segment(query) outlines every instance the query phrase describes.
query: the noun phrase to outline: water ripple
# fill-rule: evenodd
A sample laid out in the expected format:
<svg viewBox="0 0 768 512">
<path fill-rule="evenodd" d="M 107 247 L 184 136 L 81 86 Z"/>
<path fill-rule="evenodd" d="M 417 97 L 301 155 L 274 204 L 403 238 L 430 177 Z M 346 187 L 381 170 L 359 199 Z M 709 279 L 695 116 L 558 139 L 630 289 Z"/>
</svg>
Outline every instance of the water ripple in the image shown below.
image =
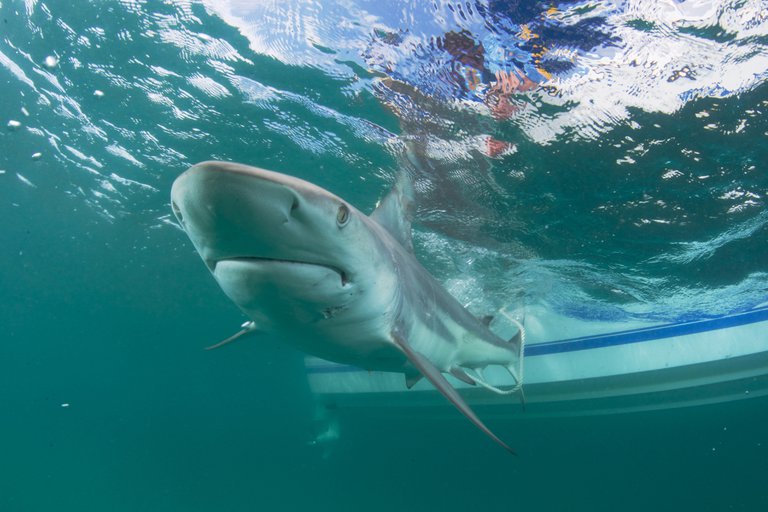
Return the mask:
<svg viewBox="0 0 768 512">
<path fill-rule="evenodd" d="M 672 310 L 694 312 L 697 296 L 711 309 L 730 292 L 741 307 L 763 293 L 766 178 L 768 23 L 764 2 L 754 0 L 663 2 L 620 1 L 546 2 L 268 1 L 203 0 L 94 2 L 85 9 L 27 0 L 24 9 L 8 10 L 9 23 L 0 41 L 0 77 L 7 85 L 0 111 L 5 129 L 0 133 L 3 203 L 21 207 L 61 195 L 73 209 L 83 204 L 108 222 L 132 221 L 166 226 L 167 190 L 174 176 L 195 161 L 213 158 L 242 161 L 293 173 L 326 186 L 364 208 L 372 206 L 402 166 L 412 174 L 418 193 L 417 250 L 432 271 L 479 313 L 523 296 L 573 314 L 663 316 Z"/>
</svg>

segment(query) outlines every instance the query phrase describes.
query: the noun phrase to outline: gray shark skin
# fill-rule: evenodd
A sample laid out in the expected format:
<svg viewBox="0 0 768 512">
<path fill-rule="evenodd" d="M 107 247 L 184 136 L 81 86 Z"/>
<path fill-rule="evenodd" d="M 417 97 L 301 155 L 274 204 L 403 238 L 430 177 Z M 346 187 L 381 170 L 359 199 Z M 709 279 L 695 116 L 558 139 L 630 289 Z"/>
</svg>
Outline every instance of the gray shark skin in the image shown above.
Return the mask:
<svg viewBox="0 0 768 512">
<path fill-rule="evenodd" d="M 504 366 L 520 382 L 517 372 L 522 359 L 520 338 L 505 342 L 457 302 L 417 261 L 413 254 L 410 231 L 411 187 L 408 179 L 402 179 L 369 217 L 339 197 L 311 183 L 289 176 L 236 163 L 203 162 L 188 169 L 174 181 L 171 194 L 173 212 L 223 291 L 252 321 L 243 325 L 244 329 L 224 342 L 254 330 L 278 332 L 302 351 L 325 359 L 372 370 L 404 373 L 409 389 L 423 375 L 474 424 L 508 451 L 515 453 L 484 425 L 442 374 L 447 372 L 470 384 L 481 382 L 480 371 L 490 365 Z"/>
</svg>

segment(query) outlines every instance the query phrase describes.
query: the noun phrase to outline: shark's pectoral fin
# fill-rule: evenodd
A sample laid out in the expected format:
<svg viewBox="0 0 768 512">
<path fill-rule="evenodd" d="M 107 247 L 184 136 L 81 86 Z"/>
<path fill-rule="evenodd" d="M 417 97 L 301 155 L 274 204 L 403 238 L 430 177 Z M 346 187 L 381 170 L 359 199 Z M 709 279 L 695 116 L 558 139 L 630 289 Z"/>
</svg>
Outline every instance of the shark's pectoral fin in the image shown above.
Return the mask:
<svg viewBox="0 0 768 512">
<path fill-rule="evenodd" d="M 211 346 L 205 347 L 205 350 L 211 350 L 215 349 L 232 342 L 241 337 L 245 335 L 256 331 L 257 329 L 255 322 L 251 321 L 247 321 L 241 325 L 242 329 L 233 335 Z"/>
<path fill-rule="evenodd" d="M 455 389 L 450 384 L 436 367 L 426 358 L 412 349 L 404 339 L 397 334 L 393 334 L 393 341 L 404 353 L 412 365 L 417 368 L 437 389 L 447 399 L 465 416 L 488 436 L 515 456 L 516 452 L 499 438 L 478 418 L 474 412 Z"/>
</svg>

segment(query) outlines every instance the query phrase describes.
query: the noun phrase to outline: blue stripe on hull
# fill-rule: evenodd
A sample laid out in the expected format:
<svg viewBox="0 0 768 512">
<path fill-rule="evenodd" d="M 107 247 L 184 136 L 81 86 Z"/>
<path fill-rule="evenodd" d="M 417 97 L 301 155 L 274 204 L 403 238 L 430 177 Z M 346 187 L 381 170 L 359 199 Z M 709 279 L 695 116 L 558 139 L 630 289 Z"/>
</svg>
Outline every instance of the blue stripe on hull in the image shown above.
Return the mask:
<svg viewBox="0 0 768 512">
<path fill-rule="evenodd" d="M 760 322 L 768 320 L 768 307 L 736 314 L 708 319 L 650 327 L 619 332 L 588 336 L 528 345 L 525 351 L 525 356 L 534 356 L 606 347 L 662 339 L 672 337 L 683 336 L 728 328 Z"/>
</svg>

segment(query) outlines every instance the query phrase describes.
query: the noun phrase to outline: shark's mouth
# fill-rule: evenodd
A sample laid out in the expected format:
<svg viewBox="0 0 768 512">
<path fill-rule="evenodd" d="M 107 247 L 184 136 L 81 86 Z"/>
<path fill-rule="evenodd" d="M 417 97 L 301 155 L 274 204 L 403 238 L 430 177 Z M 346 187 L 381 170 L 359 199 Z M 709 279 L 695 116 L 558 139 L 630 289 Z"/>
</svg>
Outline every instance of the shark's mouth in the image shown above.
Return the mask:
<svg viewBox="0 0 768 512">
<path fill-rule="evenodd" d="M 295 265 L 317 267 L 324 268 L 338 274 L 342 286 L 346 286 L 349 282 L 348 276 L 346 272 L 338 267 L 331 265 L 320 263 L 286 259 L 246 256 L 241 256 L 237 257 L 230 257 L 214 260 L 210 260 L 208 263 L 210 270 L 215 273 L 216 267 L 218 263 L 226 261 L 235 262 L 243 262 L 262 263 L 286 265 Z"/>
</svg>

